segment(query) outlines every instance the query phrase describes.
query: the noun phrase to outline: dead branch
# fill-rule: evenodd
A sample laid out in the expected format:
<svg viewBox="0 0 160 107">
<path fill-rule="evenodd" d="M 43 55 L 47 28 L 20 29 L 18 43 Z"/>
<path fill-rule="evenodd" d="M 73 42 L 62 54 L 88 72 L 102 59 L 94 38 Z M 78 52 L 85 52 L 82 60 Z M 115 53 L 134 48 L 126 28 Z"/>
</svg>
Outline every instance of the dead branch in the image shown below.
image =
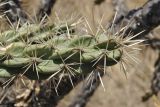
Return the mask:
<svg viewBox="0 0 160 107">
<path fill-rule="evenodd" d="M 134 34 L 136 34 L 140 32 L 145 31 L 139 35 L 139 38 L 144 38 L 146 35 L 147 34 L 159 25 L 160 25 L 160 0 L 150 0 L 141 7 L 137 9 L 130 10 L 123 18 L 121 17 L 116 19 L 114 23 L 114 26 L 120 25 L 123 21 L 124 24 L 124 22 L 128 24 L 130 24 L 127 30 L 126 31 L 126 37 L 131 31 Z"/>
<path fill-rule="evenodd" d="M 155 63 L 155 68 L 154 75 L 151 82 L 151 91 L 147 93 L 142 97 L 142 101 L 146 101 L 154 95 L 156 95 L 157 97 L 157 95 L 160 90 L 160 54 L 159 52 L 159 56 L 156 62 Z"/>
<path fill-rule="evenodd" d="M 119 25 L 117 24 L 120 23 L 122 20 L 122 18 L 123 20 L 125 16 L 128 12 L 128 8 L 125 3 L 124 0 L 113 0 L 112 3 L 114 7 L 114 11 L 117 12 L 114 23 L 115 24 Z"/>
<path fill-rule="evenodd" d="M 0 2 L 0 8 L 1 16 L 4 16 L 8 19 L 9 23 L 10 24 L 16 25 L 14 24 L 18 23 L 16 22 L 20 20 L 22 24 L 23 23 L 27 21 L 27 16 L 23 10 L 22 10 L 18 1 L 14 0 L 3 0 L 1 1 Z"/>
<path fill-rule="evenodd" d="M 100 84 L 101 83 L 99 79 L 98 78 L 100 77 L 96 77 L 99 75 L 94 75 L 91 81 L 90 80 L 88 84 L 85 84 L 85 85 L 80 92 L 75 98 L 75 100 L 68 106 L 71 107 L 85 107 L 85 106 L 90 98 L 94 93 Z M 101 77 L 105 76 L 104 75 L 104 73 L 100 72 L 99 72 Z"/>
<path fill-rule="evenodd" d="M 5 16 L 8 20 L 9 24 L 11 24 L 15 26 L 17 25 L 17 24 L 19 20 L 21 25 L 22 24 L 26 23 L 29 19 L 26 13 L 21 7 L 21 2 L 23 1 L 17 0 L 3 0 L 1 1 L 0 2 L 0 12 L 3 14 L 0 14 L 1 16 Z M 57 0 L 41 0 L 40 3 L 41 1 L 42 5 L 38 12 L 37 14 L 36 12 L 36 17 L 40 19 L 44 18 L 45 15 L 50 15 L 51 13 L 52 8 L 56 1 Z"/>
<path fill-rule="evenodd" d="M 105 1 L 106 0 L 95 0 L 94 3 L 95 5 L 99 5 Z"/>
<path fill-rule="evenodd" d="M 160 50 L 160 39 L 155 39 L 157 38 L 153 39 L 150 39 L 146 41 L 146 44 L 148 44 L 154 49 Z"/>
<path fill-rule="evenodd" d="M 41 16 L 39 17 L 42 18 L 46 15 L 50 15 L 51 13 L 52 8 L 56 1 L 57 0 L 41 0 L 42 4 L 41 9 L 40 8 L 39 12 L 37 16 Z"/>
</svg>

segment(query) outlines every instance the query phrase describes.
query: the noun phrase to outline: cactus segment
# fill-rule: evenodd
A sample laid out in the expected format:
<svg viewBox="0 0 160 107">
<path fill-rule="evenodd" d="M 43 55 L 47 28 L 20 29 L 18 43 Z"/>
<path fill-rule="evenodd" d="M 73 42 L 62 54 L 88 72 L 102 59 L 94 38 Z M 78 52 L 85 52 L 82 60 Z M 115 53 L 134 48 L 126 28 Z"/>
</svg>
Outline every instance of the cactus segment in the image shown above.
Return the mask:
<svg viewBox="0 0 160 107">
<path fill-rule="evenodd" d="M 12 72 L 8 72 L 8 70 L 1 68 L 0 69 L 0 77 L 4 78 L 8 78 L 13 76 L 14 75 L 10 73 Z"/>
<path fill-rule="evenodd" d="M 28 64 L 30 61 L 28 58 L 16 58 L 12 59 L 6 60 L 1 63 L 2 66 L 11 67 L 15 68 L 14 67 L 16 68 L 17 67 L 22 67 Z"/>
<path fill-rule="evenodd" d="M 24 55 L 25 56 L 29 56 L 34 57 L 32 56 L 41 57 L 42 59 L 46 59 L 47 58 L 53 53 L 54 49 L 51 49 L 53 48 L 46 46 L 48 45 L 42 44 L 36 44 L 34 45 L 26 46 L 26 48 L 24 48 L 24 51 L 22 51 Z"/>
<path fill-rule="evenodd" d="M 109 38 L 106 34 L 95 35 L 97 36 L 89 35 L 77 35 L 73 34 L 74 30 L 72 26 L 68 26 L 64 25 L 56 27 L 55 25 L 47 27 L 41 27 L 38 25 L 32 24 L 30 25 L 25 25 L 15 31 L 14 30 L 10 30 L 2 33 L 0 37 L 0 77 L 10 77 L 14 75 L 22 74 L 27 77 L 31 79 L 45 79 L 49 77 L 54 74 L 60 75 L 62 72 L 67 73 L 72 72 L 77 75 L 87 74 L 93 71 L 98 66 L 112 66 L 120 61 L 123 54 L 120 43 L 114 38 Z M 70 32 L 70 37 L 63 34 Z"/>
<path fill-rule="evenodd" d="M 112 39 L 108 40 L 107 40 L 99 43 L 95 45 L 94 44 L 94 48 L 106 49 L 110 51 L 111 50 L 118 49 L 116 48 L 120 47 L 120 44 L 117 44 L 119 43 Z"/>
<path fill-rule="evenodd" d="M 96 44 L 95 38 L 93 36 L 89 35 L 85 35 L 81 36 L 79 38 L 79 36 L 70 41 L 69 47 L 84 47 L 82 48 L 88 47 L 94 44 Z"/>
<path fill-rule="evenodd" d="M 0 42 L 3 43 L 7 43 L 10 39 L 14 37 L 16 33 L 16 31 L 11 30 L 7 30 L 9 31 L 6 31 L 0 34 L 1 35 L 0 38 Z"/>
<path fill-rule="evenodd" d="M 7 67 L 1 66 L 0 67 L 0 77 L 4 78 L 8 78 L 19 75 L 21 73 L 21 69 L 15 69 Z"/>
<path fill-rule="evenodd" d="M 14 42 L 5 47 L 5 54 L 9 55 L 13 57 L 18 57 L 22 56 L 22 52 L 24 51 L 25 45 L 24 43 L 20 42 Z"/>
<path fill-rule="evenodd" d="M 0 41 L 2 41 L 6 43 L 10 43 L 18 41 L 22 39 L 24 39 L 28 37 L 30 35 L 32 35 L 30 34 L 37 31 L 41 28 L 39 26 L 34 24 L 30 25 L 24 24 L 26 25 L 24 25 L 20 28 L 17 30 L 13 30 L 7 31 L 1 34 L 0 39 Z"/>
<path fill-rule="evenodd" d="M 56 64 L 51 60 L 45 60 L 47 61 L 43 61 L 43 62 L 39 64 L 37 68 L 38 68 L 38 72 L 41 73 L 47 74 L 48 73 L 54 73 L 60 70 L 61 70 L 61 69 L 63 66 L 63 64 Z"/>
</svg>

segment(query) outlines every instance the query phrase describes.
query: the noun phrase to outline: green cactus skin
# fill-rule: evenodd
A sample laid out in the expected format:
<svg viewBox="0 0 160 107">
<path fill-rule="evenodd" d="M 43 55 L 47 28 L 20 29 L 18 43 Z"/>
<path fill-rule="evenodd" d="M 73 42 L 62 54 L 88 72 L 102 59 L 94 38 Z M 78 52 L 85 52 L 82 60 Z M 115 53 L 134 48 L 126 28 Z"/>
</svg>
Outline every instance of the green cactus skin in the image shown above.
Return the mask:
<svg viewBox="0 0 160 107">
<path fill-rule="evenodd" d="M 63 72 L 67 72 L 71 71 L 75 73 L 76 75 L 87 74 L 94 70 L 98 66 L 104 66 L 112 66 L 120 61 L 123 54 L 122 47 L 115 39 L 109 38 L 104 34 L 98 35 L 95 37 L 91 35 L 75 35 L 72 27 L 68 27 L 71 28 L 70 33 L 70 38 L 62 34 L 68 33 L 66 26 L 63 25 L 58 27 L 54 26 L 44 27 L 44 29 L 38 25 L 32 24 L 30 25 L 23 25 L 20 29 L 16 30 L 11 30 L 1 33 L 0 38 L 0 77 L 10 77 L 14 76 L 25 73 L 23 74 L 30 79 L 41 79 L 39 80 L 45 79 L 52 75 L 56 73 L 59 75 Z M 38 74 L 39 78 L 36 78 Z"/>
</svg>

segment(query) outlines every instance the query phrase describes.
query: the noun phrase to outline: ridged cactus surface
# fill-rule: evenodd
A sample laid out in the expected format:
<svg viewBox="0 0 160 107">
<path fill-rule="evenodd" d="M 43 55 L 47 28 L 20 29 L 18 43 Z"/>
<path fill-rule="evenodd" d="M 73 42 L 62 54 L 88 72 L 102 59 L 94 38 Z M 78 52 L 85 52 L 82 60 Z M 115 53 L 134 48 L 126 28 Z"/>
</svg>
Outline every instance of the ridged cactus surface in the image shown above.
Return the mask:
<svg viewBox="0 0 160 107">
<path fill-rule="evenodd" d="M 102 33 L 95 35 L 76 35 L 72 25 L 66 26 L 65 24 L 57 27 L 53 25 L 41 27 L 41 26 L 34 24 L 24 24 L 20 29 L 6 31 L 0 34 L 0 77 L 10 77 L 20 75 L 26 76 L 31 79 L 44 79 L 60 75 L 62 72 L 67 74 L 68 73 L 72 75 L 76 75 L 87 74 L 98 68 L 103 70 L 105 66 L 112 66 L 120 61 L 123 53 L 122 48 L 123 47 L 115 38 L 104 33 Z"/>
</svg>

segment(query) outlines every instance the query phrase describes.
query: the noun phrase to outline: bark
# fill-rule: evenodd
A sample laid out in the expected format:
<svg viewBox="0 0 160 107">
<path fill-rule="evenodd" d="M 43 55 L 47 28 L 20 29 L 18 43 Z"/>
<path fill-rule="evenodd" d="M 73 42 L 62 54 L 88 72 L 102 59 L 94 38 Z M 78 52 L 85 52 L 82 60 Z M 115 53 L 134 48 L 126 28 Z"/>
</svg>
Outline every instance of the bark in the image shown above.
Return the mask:
<svg viewBox="0 0 160 107">
<path fill-rule="evenodd" d="M 155 68 L 154 75 L 151 82 L 151 91 L 147 93 L 142 97 L 142 101 L 144 102 L 148 100 L 150 99 L 148 98 L 150 98 L 154 95 L 156 95 L 157 97 L 157 95 L 160 90 L 160 54 L 159 52 L 159 56 L 155 63 Z"/>
<path fill-rule="evenodd" d="M 23 10 L 22 10 L 18 1 L 19 0 L 4 0 L 0 1 L 0 11 L 1 15 L 7 17 L 7 20 L 8 18 L 10 25 L 11 23 L 16 26 L 17 21 L 20 20 L 21 22 L 19 23 L 25 23 L 27 20 L 27 16 Z"/>
<path fill-rule="evenodd" d="M 130 24 L 127 30 L 126 31 L 126 36 L 131 32 L 133 33 L 131 34 L 136 34 L 140 32 L 145 31 L 139 35 L 139 38 L 143 38 L 151 31 L 159 25 L 160 25 L 160 0 L 150 0 L 141 7 L 137 9 L 130 10 L 127 14 L 123 15 L 123 12 L 122 14 L 120 10 L 121 17 L 117 18 L 113 24 L 115 25 L 113 26 L 117 26 L 119 25 L 123 22 L 124 23 Z"/>
<path fill-rule="evenodd" d="M 160 39 L 154 38 L 155 39 L 150 39 L 146 41 L 146 44 L 149 44 L 153 49 L 160 50 Z"/>
<path fill-rule="evenodd" d="M 42 4 L 42 6 L 37 16 L 41 16 L 39 17 L 42 18 L 46 15 L 50 15 L 51 13 L 52 8 L 56 1 L 57 0 L 41 0 Z"/>
<path fill-rule="evenodd" d="M 18 21 L 20 21 L 20 24 L 23 24 L 27 22 L 29 18 L 27 16 L 25 12 L 21 7 L 21 0 L 1 0 L 0 3 L 0 11 L 1 15 L 3 15 L 9 19 L 9 23 L 11 24 L 12 22 L 12 25 L 16 26 Z M 40 8 L 38 13 L 36 13 L 37 17 L 37 18 L 41 19 L 46 15 L 50 15 L 51 13 L 52 8 L 56 1 L 57 0 L 42 0 L 40 1 L 42 4 L 41 8 Z"/>
<path fill-rule="evenodd" d="M 125 16 L 128 12 L 128 8 L 125 3 L 124 0 L 113 0 L 112 2 L 114 7 L 114 11 L 117 12 L 116 17 L 115 15 L 115 20 L 113 24 L 116 24 L 118 28 L 118 23 L 122 23 L 121 22 L 124 18 Z M 116 27 L 116 26 L 115 25 L 115 27 Z"/>
<path fill-rule="evenodd" d="M 69 106 L 70 107 L 85 107 L 90 98 L 94 93 L 100 84 L 101 83 L 99 79 L 98 75 L 94 74 L 94 75 L 91 81 L 89 81 L 89 83 L 84 85 L 84 86 L 80 92 L 76 96 L 74 100 Z M 102 72 L 98 72 L 101 73 L 100 76 L 103 77 L 104 75 L 104 73 Z M 95 71 L 97 72 L 99 71 Z"/>
</svg>

